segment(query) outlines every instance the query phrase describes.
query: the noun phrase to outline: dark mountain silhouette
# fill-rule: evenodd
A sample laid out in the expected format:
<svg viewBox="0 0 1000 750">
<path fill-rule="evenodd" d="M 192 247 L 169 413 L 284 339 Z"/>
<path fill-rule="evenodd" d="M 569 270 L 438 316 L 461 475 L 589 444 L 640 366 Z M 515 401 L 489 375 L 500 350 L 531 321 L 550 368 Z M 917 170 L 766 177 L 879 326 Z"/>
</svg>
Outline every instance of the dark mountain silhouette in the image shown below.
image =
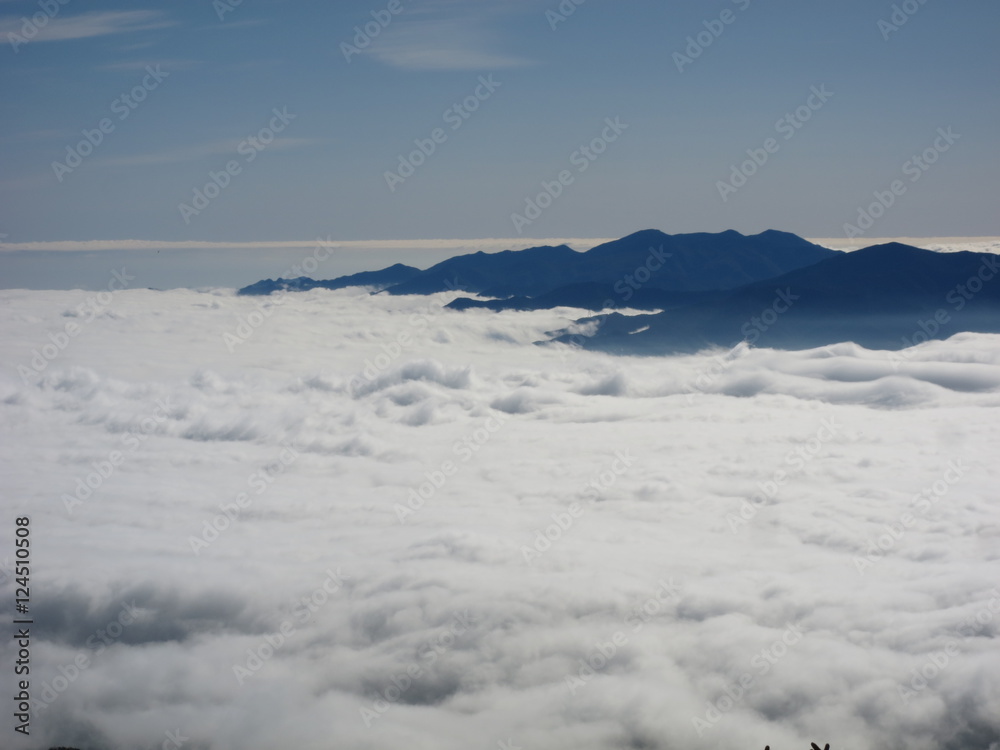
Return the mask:
<svg viewBox="0 0 1000 750">
<path fill-rule="evenodd" d="M 703 291 L 733 288 L 813 264 L 837 254 L 791 234 L 770 230 L 754 236 L 745 236 L 732 230 L 716 234 L 668 235 L 657 230 L 645 230 L 579 253 L 566 246 L 535 248 L 491 254 L 479 253 L 451 258 L 436 265 L 406 282 L 387 289 L 389 294 L 424 294 L 457 289 L 492 297 L 521 296 L 535 298 L 564 287 L 585 284 L 601 284 L 612 289 L 614 297 L 628 302 L 638 289 L 662 289 L 670 291 Z"/>
<path fill-rule="evenodd" d="M 616 313 L 583 320 L 599 322 L 597 333 L 588 338 L 560 333 L 553 339 L 617 353 L 656 353 L 694 351 L 710 346 L 730 347 L 742 340 L 752 344 L 784 348 L 814 347 L 849 340 L 869 348 L 900 349 L 930 338 L 943 338 L 960 331 L 1000 333 L 1000 256 L 983 253 L 937 253 L 893 242 L 835 256 L 808 267 L 734 289 L 721 297 L 652 315 L 626 316 Z"/>
<path fill-rule="evenodd" d="M 748 237 L 733 230 L 718 233 L 703 233 L 668 235 L 656 230 L 645 230 L 621 239 L 598 246 L 583 255 L 582 269 L 585 275 L 598 277 L 584 279 L 594 281 L 611 269 L 615 270 L 615 282 L 620 281 L 625 273 L 636 277 L 636 271 L 652 259 L 653 265 L 660 259 L 652 251 L 658 249 L 668 256 L 663 261 L 663 268 L 654 272 L 648 284 L 637 277 L 634 283 L 676 291 L 702 291 L 734 288 L 755 281 L 770 278 L 792 270 L 812 265 L 839 253 L 811 243 L 793 234 L 772 230 Z"/>
<path fill-rule="evenodd" d="M 408 280 L 385 290 L 390 294 L 428 294 L 457 289 L 479 293 L 490 289 L 490 296 L 507 296 L 515 294 L 533 296 L 551 290 L 552 280 L 560 278 L 574 263 L 580 254 L 565 245 L 536 247 L 520 251 L 506 251 L 489 254 L 482 252 L 454 257 L 437 264 Z"/>
<path fill-rule="evenodd" d="M 997 255 L 966 252 L 943 254 L 895 243 L 844 253 L 822 248 L 794 235 L 770 230 L 750 237 L 734 232 L 670 235 L 649 229 L 580 253 L 564 245 L 488 254 L 480 252 L 451 258 L 424 271 L 402 265 L 322 282 L 306 278 L 266 280 L 240 290 L 240 295 L 362 285 L 393 294 L 426 294 L 462 288 L 481 297 L 455 299 L 451 309 L 532 310 L 566 306 L 596 311 L 630 309 L 655 311 L 638 317 L 612 313 L 576 321 L 597 323 L 592 337 L 555 331 L 552 339 L 613 352 L 656 354 L 696 350 L 711 346 L 731 347 L 739 342 L 785 348 L 811 347 L 850 340 L 869 348 L 901 349 L 929 338 L 943 338 L 960 331 L 1000 332 L 1000 284 L 992 280 L 1000 274 Z"/>
<path fill-rule="evenodd" d="M 268 295 L 276 291 L 307 291 L 315 288 L 338 289 L 354 286 L 362 286 L 380 289 L 409 280 L 414 276 L 421 273 L 419 269 L 401 264 L 396 264 L 378 271 L 368 271 L 324 281 L 319 281 L 306 277 L 291 279 L 264 280 L 240 289 L 236 294 L 243 295 Z"/>
<path fill-rule="evenodd" d="M 560 299 L 586 298 L 588 308 L 611 298 L 617 307 L 636 300 L 650 309 L 664 306 L 650 297 L 649 291 L 695 292 L 733 288 L 807 266 L 838 254 L 790 234 L 771 230 L 750 237 L 731 230 L 716 234 L 668 235 L 657 230 L 645 230 L 579 253 L 564 245 L 488 254 L 481 252 L 451 258 L 422 271 L 399 265 L 384 270 L 327 281 L 315 281 L 309 278 L 268 280 L 241 289 L 239 294 L 269 294 L 276 290 L 297 291 L 318 288 L 340 288 L 351 285 L 376 286 L 391 294 L 427 294 L 458 289 L 488 297 L 502 298 L 519 297 L 537 298 L 565 287 L 577 287 L 561 293 Z M 600 285 L 606 288 L 600 301 L 592 299 L 595 287 L 588 292 L 580 285 Z"/>
</svg>

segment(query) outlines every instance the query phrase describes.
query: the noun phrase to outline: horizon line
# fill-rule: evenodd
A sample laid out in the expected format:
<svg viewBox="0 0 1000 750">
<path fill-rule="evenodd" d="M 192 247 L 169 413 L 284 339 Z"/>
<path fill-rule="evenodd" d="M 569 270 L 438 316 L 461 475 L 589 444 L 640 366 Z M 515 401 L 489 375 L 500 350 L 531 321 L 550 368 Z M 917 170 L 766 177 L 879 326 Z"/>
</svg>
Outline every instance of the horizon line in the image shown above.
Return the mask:
<svg viewBox="0 0 1000 750">
<path fill-rule="evenodd" d="M 369 240 L 334 240 L 327 238 L 307 240 L 256 241 L 166 240 L 75 240 L 35 241 L 15 243 L 0 242 L 0 253 L 11 252 L 111 252 L 153 250 L 281 250 L 308 249 L 322 246 L 340 249 L 385 249 L 408 250 L 464 249 L 482 250 L 488 247 L 497 251 L 553 244 L 577 245 L 591 247 L 622 238 L 580 238 L 550 237 L 544 238 L 406 239 Z M 860 238 L 802 237 L 808 241 L 824 246 L 861 248 L 879 244 L 909 240 L 926 244 L 965 243 L 1000 241 L 1000 236 L 905 236 Z"/>
</svg>

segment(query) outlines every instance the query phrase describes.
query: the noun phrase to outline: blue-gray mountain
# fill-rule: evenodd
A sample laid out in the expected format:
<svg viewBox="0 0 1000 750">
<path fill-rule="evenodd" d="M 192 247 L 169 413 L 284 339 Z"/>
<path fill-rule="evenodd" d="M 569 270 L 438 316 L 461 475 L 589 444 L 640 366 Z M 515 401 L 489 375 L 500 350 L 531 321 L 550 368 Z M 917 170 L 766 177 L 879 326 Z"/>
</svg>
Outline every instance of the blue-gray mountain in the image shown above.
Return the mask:
<svg viewBox="0 0 1000 750">
<path fill-rule="evenodd" d="M 823 248 L 794 235 L 771 230 L 750 237 L 734 232 L 670 235 L 649 229 L 580 253 L 564 245 L 488 254 L 482 252 L 451 258 L 423 271 L 402 265 L 327 281 L 307 279 L 263 281 L 238 291 L 242 295 L 362 285 L 388 294 L 427 294 L 457 289 L 477 295 L 457 298 L 448 306 L 453 309 L 528 310 L 570 307 L 596 311 L 623 309 L 656 311 L 649 315 L 605 314 L 576 321 L 589 323 L 586 336 L 566 331 L 552 332 L 553 340 L 619 353 L 659 354 L 747 343 L 795 349 L 852 340 L 869 348 L 901 349 L 931 338 L 943 338 L 960 331 L 1000 333 L 1000 287 L 996 255 L 975 253 L 941 254 L 895 243 L 844 253 Z"/>
<path fill-rule="evenodd" d="M 481 252 L 451 258 L 422 271 L 399 265 L 387 269 L 326 281 L 307 279 L 265 281 L 240 289 L 239 294 L 267 294 L 277 290 L 297 291 L 320 287 L 333 289 L 352 285 L 375 286 L 391 294 L 428 294 L 456 289 L 491 297 L 525 296 L 533 298 L 570 285 L 601 284 L 622 301 L 630 301 L 638 289 L 660 289 L 672 291 L 701 291 L 730 289 L 812 264 L 837 254 L 791 234 L 772 231 L 749 237 L 734 231 L 712 234 L 669 235 L 649 229 L 580 253 L 566 246 L 547 246 L 488 254 Z"/>
<path fill-rule="evenodd" d="M 406 281 L 421 273 L 419 269 L 401 264 L 397 264 L 378 271 L 369 271 L 341 277 L 331 280 L 316 280 L 306 277 L 300 277 L 293 279 L 266 279 L 238 290 L 238 295 L 250 295 L 265 296 L 277 291 L 307 291 L 317 288 L 321 288 L 333 290 L 356 286 L 361 286 L 377 289 L 383 289 Z"/>
<path fill-rule="evenodd" d="M 601 245 L 581 254 L 566 246 L 536 248 L 491 254 L 479 253 L 447 259 L 406 282 L 386 289 L 391 294 L 429 293 L 457 289 L 497 298 L 515 296 L 538 297 L 572 285 L 599 284 L 609 288 L 613 297 L 626 298 L 642 288 L 689 292 L 730 289 L 810 265 L 832 256 L 835 252 L 808 242 L 792 234 L 770 231 L 748 237 L 734 231 L 712 234 L 669 235 L 655 230 L 647 230 Z"/>
<path fill-rule="evenodd" d="M 850 340 L 867 348 L 897 350 L 964 331 L 1000 333 L 1000 255 L 965 252 L 945 254 L 894 243 L 836 255 L 811 266 L 763 281 L 746 285 L 706 300 L 649 315 L 628 316 L 614 313 L 576 321 L 593 323 L 586 338 L 565 331 L 552 334 L 556 340 L 616 353 L 649 354 L 696 351 L 711 346 L 731 347 L 741 342 L 785 349 L 811 348 Z"/>
</svg>

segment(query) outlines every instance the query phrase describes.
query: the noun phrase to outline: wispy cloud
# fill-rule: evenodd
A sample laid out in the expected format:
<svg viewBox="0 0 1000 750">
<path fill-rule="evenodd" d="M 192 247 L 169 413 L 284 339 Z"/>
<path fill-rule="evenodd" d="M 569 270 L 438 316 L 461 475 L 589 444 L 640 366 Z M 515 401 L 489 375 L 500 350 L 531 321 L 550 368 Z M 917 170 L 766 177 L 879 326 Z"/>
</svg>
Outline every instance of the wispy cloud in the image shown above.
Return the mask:
<svg viewBox="0 0 1000 750">
<path fill-rule="evenodd" d="M 102 166 L 123 167 L 146 166 L 177 163 L 221 155 L 232 155 L 236 153 L 241 141 L 240 139 L 229 139 L 181 147 L 168 150 L 106 158 L 98 161 Z M 267 147 L 269 151 L 278 150 L 286 150 L 321 143 L 324 139 L 288 137 L 284 138 L 275 138 Z"/>
<path fill-rule="evenodd" d="M 136 60 L 125 60 L 117 62 L 104 64 L 94 68 L 95 70 L 104 72 L 135 71 L 144 70 L 147 66 L 159 64 L 170 71 L 189 69 L 202 64 L 202 61 L 197 60 L 179 59 L 138 59 Z"/>
<path fill-rule="evenodd" d="M 74 134 L 72 130 L 50 128 L 6 134 L 0 137 L 0 144 L 6 144 L 50 141 L 57 140 L 64 140 L 73 136 Z"/>
<path fill-rule="evenodd" d="M 372 51 L 372 56 L 384 63 L 398 68 L 433 71 L 470 70 L 495 70 L 501 68 L 519 67 L 531 64 L 530 60 L 497 52 L 489 51 L 487 44 L 472 38 L 474 35 L 461 20 L 445 21 L 424 21 L 413 23 L 389 33 Z"/>
<path fill-rule="evenodd" d="M 483 70 L 517 67 L 533 64 L 532 60 L 504 51 L 505 41 L 498 29 L 498 17 L 517 11 L 523 4 L 517 2 L 499 7 L 481 2 L 455 2 L 451 0 L 438 0 L 407 11 L 396 19 L 369 49 L 371 55 L 381 62 L 399 68 L 430 71 Z"/>
<path fill-rule="evenodd" d="M 94 11 L 72 16 L 57 16 L 41 27 L 31 41 L 62 41 L 97 37 L 167 27 L 175 24 L 160 11 L 150 10 L 134 10 L 132 11 Z M 5 16 L 0 19 L 0 35 L 6 36 L 8 33 L 19 34 L 24 23 L 23 17 Z"/>
</svg>

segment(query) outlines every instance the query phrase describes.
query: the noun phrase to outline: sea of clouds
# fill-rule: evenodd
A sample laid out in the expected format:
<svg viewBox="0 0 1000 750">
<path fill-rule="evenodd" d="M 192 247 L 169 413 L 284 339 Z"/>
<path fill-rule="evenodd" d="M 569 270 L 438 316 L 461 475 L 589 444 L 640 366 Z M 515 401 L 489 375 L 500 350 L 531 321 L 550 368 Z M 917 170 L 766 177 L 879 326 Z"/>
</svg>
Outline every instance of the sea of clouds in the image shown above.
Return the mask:
<svg viewBox="0 0 1000 750">
<path fill-rule="evenodd" d="M 236 297 L 232 290 L 127 290 L 95 298 L 93 291 L 0 291 L 0 430 L 3 437 L 2 602 L 12 603 L 14 518 L 31 516 L 31 736 L 12 732 L 14 641 L 4 640 L 4 748 L 139 748 L 433 750 L 805 750 L 813 740 L 837 750 L 990 750 L 1000 739 L 1000 420 L 1000 335 L 959 334 L 897 353 L 864 350 L 850 342 L 799 353 L 747 348 L 663 358 L 625 358 L 533 343 L 583 314 L 574 310 L 502 313 L 442 310 L 456 294 L 399 298 L 352 289 L 260 298 Z"/>
</svg>

